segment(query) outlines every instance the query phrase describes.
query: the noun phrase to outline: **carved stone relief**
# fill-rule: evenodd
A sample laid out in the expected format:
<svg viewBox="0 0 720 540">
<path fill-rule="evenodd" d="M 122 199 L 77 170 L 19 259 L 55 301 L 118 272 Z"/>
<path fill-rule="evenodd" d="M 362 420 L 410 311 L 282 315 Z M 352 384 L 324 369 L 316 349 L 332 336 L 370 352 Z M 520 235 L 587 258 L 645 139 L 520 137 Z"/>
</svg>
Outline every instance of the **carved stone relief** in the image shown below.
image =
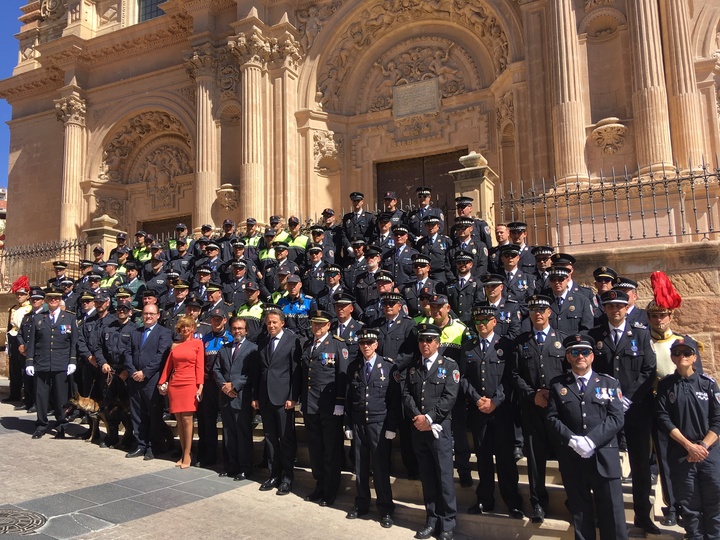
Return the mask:
<svg viewBox="0 0 720 540">
<path fill-rule="evenodd" d="M 592 11 L 579 23 L 579 34 L 585 34 L 591 39 L 596 40 L 604 40 L 613 37 L 618 31 L 621 26 L 626 24 L 626 18 L 624 14 L 615 8 L 600 8 Z"/>
<path fill-rule="evenodd" d="M 228 41 L 228 47 L 241 64 L 255 64 L 260 66 L 273 68 L 284 67 L 297 68 L 302 56 L 300 43 L 289 33 L 276 37 L 265 36 L 256 29 L 249 33 L 240 33 Z"/>
<path fill-rule="evenodd" d="M 331 131 L 315 131 L 313 135 L 314 145 L 314 158 L 315 170 L 319 172 L 335 172 L 341 169 L 344 155 L 344 139 L 341 134 L 337 134 Z"/>
<path fill-rule="evenodd" d="M 240 195 L 238 189 L 231 184 L 224 184 L 216 190 L 217 201 L 220 208 L 226 212 L 230 212 L 235 210 L 239 207 Z"/>
<path fill-rule="evenodd" d="M 101 3 L 103 2 L 98 2 L 99 23 L 99 27 L 101 27 L 120 22 L 119 0 L 110 0 L 112 1 Z"/>
<path fill-rule="evenodd" d="M 497 128 L 499 133 L 504 125 L 510 124 L 515 125 L 514 96 L 512 90 L 500 98 L 497 103 Z"/>
<path fill-rule="evenodd" d="M 56 20 L 65 15 L 67 7 L 65 0 L 42 0 L 41 7 L 41 16 L 43 20 Z"/>
<path fill-rule="evenodd" d="M 147 150 L 138 160 L 138 164 L 130 179 L 130 183 L 137 183 L 142 182 L 146 184 L 147 194 L 151 200 L 153 209 L 171 208 L 175 206 L 175 201 L 180 189 L 176 178 L 193 172 L 187 152 L 181 147 L 169 144 L 164 144 Z"/>
<path fill-rule="evenodd" d="M 496 76 L 504 73 L 508 63 L 508 39 L 499 22 L 487 7 L 472 0 L 384 0 L 375 3 L 364 10 L 357 21 L 350 25 L 326 62 L 325 71 L 319 74 L 316 99 L 322 109 L 335 112 L 342 96 L 346 76 L 363 52 L 393 26 L 417 20 L 428 19 L 448 19 L 471 29 L 484 44 L 492 59 Z M 387 72 L 389 61 L 382 66 Z M 460 81 L 449 81 L 451 87 Z M 450 79 L 449 71 L 442 74 Z M 395 75 L 389 73 L 388 78 L 392 79 Z"/>
<path fill-rule="evenodd" d="M 328 20 L 344 2 L 344 0 L 335 0 L 332 2 L 322 6 L 318 6 L 314 5 L 304 9 L 296 11 L 295 15 L 298 22 L 298 29 L 300 36 L 300 45 L 305 53 L 311 48 L 315 40 Z"/>
<path fill-rule="evenodd" d="M 593 130 L 591 135 L 596 145 L 606 154 L 611 155 L 617 153 L 624 144 L 627 130 L 626 126 L 620 123 L 620 119 L 612 117 L 604 119 L 597 123 L 596 128 Z"/>
<path fill-rule="evenodd" d="M 65 124 L 76 124 L 81 126 L 85 126 L 86 112 L 86 101 L 75 95 L 74 95 L 68 97 L 55 100 L 55 107 L 57 118 Z"/>
<path fill-rule="evenodd" d="M 616 3 L 615 0 L 585 0 L 585 10 L 586 12 L 596 7 L 604 5 L 613 5 Z"/>
<path fill-rule="evenodd" d="M 97 217 L 106 214 L 122 223 L 125 222 L 125 217 L 126 201 L 123 199 L 119 199 L 111 197 L 98 197 L 96 201 L 96 210 L 94 216 Z"/>
<path fill-rule="evenodd" d="M 228 54 L 221 55 L 221 60 L 217 72 L 217 84 L 221 94 L 221 99 L 233 99 L 237 97 L 237 89 L 240 72 L 235 60 L 232 56 Z"/>
</svg>

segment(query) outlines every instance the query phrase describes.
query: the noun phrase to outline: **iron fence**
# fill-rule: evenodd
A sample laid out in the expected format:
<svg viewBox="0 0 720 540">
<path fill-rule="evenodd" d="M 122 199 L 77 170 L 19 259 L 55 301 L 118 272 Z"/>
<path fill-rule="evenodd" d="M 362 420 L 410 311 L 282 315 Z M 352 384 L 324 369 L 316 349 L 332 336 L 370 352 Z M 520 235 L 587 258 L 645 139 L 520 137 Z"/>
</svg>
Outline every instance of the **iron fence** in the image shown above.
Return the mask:
<svg viewBox="0 0 720 540">
<path fill-rule="evenodd" d="M 651 171 L 635 176 L 626 170 L 622 173 L 590 179 L 577 178 L 566 182 L 539 180 L 512 182 L 504 186 L 500 182 L 500 192 L 494 207 L 498 223 L 521 221 L 528 223 L 528 243 L 551 245 L 557 247 L 643 240 L 647 243 L 667 243 L 717 239 L 718 213 L 718 199 L 720 184 L 720 169 L 703 164 L 700 168 L 683 171 L 678 169 Z"/>
<path fill-rule="evenodd" d="M 0 290 L 5 291 L 9 290 L 16 279 L 23 275 L 27 276 L 31 285 L 45 286 L 48 279 L 54 277 L 52 261 L 61 260 L 69 264 L 65 274 L 76 279 L 79 275 L 79 261 L 86 257 L 88 243 L 86 238 L 79 238 L 65 241 L 54 241 L 0 250 Z"/>
</svg>

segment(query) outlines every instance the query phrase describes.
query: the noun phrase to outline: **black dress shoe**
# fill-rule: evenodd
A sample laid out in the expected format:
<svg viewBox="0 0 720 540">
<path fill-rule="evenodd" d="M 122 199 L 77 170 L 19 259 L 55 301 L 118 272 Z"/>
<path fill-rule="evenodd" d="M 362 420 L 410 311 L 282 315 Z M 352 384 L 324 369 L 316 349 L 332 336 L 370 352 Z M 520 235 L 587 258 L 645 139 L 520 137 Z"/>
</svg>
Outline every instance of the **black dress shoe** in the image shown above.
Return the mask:
<svg viewBox="0 0 720 540">
<path fill-rule="evenodd" d="M 232 476 L 234 481 L 241 481 L 246 480 L 248 479 L 246 474 L 244 472 L 240 472 Z"/>
<path fill-rule="evenodd" d="M 54 437 L 56 439 L 64 439 L 66 436 L 64 428 L 60 427 L 58 429 L 57 427 L 56 433 Z"/>
<path fill-rule="evenodd" d="M 543 523 L 546 515 L 544 509 L 539 505 L 535 505 L 533 508 L 533 512 L 531 518 L 531 523 L 541 524 Z"/>
<path fill-rule="evenodd" d="M 414 536 L 414 538 L 422 540 L 423 539 L 427 539 L 432 537 L 434 533 L 435 529 L 435 528 L 431 526 L 428 526 L 416 532 Z"/>
<path fill-rule="evenodd" d="M 45 435 L 45 433 L 43 430 L 39 429 L 38 429 L 33 433 L 32 438 L 33 439 L 39 439 Z"/>
<path fill-rule="evenodd" d="M 334 499 L 321 499 L 319 503 L 319 506 L 324 507 L 332 507 L 335 501 Z"/>
<path fill-rule="evenodd" d="M 472 477 L 470 473 L 464 473 L 460 474 L 460 483 L 461 487 L 472 487 L 473 483 Z"/>
<path fill-rule="evenodd" d="M 349 519 L 356 519 L 369 513 L 369 510 L 361 510 L 355 507 L 346 514 L 346 518 Z"/>
<path fill-rule="evenodd" d="M 36 407 L 34 404 L 27 409 L 27 413 L 36 413 L 37 411 Z"/>
<path fill-rule="evenodd" d="M 279 485 L 279 478 L 269 478 L 269 479 L 262 483 L 259 489 L 261 491 L 269 491 L 275 488 Z"/>
<path fill-rule="evenodd" d="M 513 452 L 513 457 L 516 462 L 524 458 L 524 454 L 522 448 L 516 446 Z"/>
<path fill-rule="evenodd" d="M 149 448 L 148 448 L 145 453 L 144 456 L 144 460 L 146 461 L 153 460 L 155 456 L 154 455 L 153 451 Z"/>
<path fill-rule="evenodd" d="M 468 514 L 475 515 L 480 515 L 487 511 L 481 503 L 477 503 L 468 508 Z"/>
<path fill-rule="evenodd" d="M 514 519 L 524 519 L 524 515 L 523 510 L 515 508 L 517 509 L 510 509 L 509 512 L 510 517 Z"/>
<path fill-rule="evenodd" d="M 452 540 L 454 536 L 452 531 L 445 531 L 440 533 L 437 537 L 440 540 Z"/>
<path fill-rule="evenodd" d="M 226 470 L 228 471 L 223 471 L 219 473 L 218 474 L 219 477 L 234 477 L 240 473 L 240 471 L 238 470 Z"/>
<path fill-rule="evenodd" d="M 27 407 L 24 405 L 18 405 L 14 407 L 14 410 L 17 411 L 23 410 L 27 410 Z"/>
<path fill-rule="evenodd" d="M 671 511 L 661 520 L 661 524 L 668 527 L 677 525 L 677 516 L 676 512 Z"/>
<path fill-rule="evenodd" d="M 281 482 L 277 490 L 276 495 L 282 496 L 287 495 L 291 492 L 291 484 L 287 482 Z"/>
<path fill-rule="evenodd" d="M 304 497 L 304 501 L 313 502 L 320 500 L 322 497 L 322 493 L 318 490 L 316 490 L 311 493 L 307 495 Z"/>
<path fill-rule="evenodd" d="M 386 514 L 381 517 L 380 522 L 381 526 L 384 528 L 390 528 L 393 526 L 394 522 L 390 514 Z"/>
<path fill-rule="evenodd" d="M 145 449 L 139 447 L 134 450 L 135 451 L 129 452 L 124 456 L 127 458 L 134 458 L 141 457 L 145 455 Z"/>
<path fill-rule="evenodd" d="M 647 520 L 634 520 L 634 526 L 640 528 L 647 534 L 659 535 L 663 531 L 653 523 L 651 519 L 648 518 Z"/>
</svg>

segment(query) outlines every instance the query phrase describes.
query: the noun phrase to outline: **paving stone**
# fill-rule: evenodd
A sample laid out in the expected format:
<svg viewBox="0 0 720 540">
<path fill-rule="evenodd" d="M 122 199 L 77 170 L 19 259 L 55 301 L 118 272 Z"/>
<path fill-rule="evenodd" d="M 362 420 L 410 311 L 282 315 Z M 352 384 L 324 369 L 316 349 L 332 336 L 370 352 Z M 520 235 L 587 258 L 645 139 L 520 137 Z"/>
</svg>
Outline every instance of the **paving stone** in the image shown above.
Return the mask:
<svg viewBox="0 0 720 540">
<path fill-rule="evenodd" d="M 160 509 L 167 510 L 202 500 L 201 496 L 172 489 L 163 489 L 139 495 L 131 498 L 131 500 L 143 503 Z"/>
<path fill-rule="evenodd" d="M 40 531 L 43 534 L 58 540 L 66 540 L 90 533 L 105 529 L 114 525 L 113 523 L 88 515 L 80 513 L 75 513 L 51 518 Z"/>
<path fill-rule="evenodd" d="M 32 511 L 38 512 L 48 518 L 65 514 L 88 508 L 97 504 L 82 498 L 77 497 L 69 494 L 61 494 L 63 493 L 23 502 L 18 504 L 21 508 Z"/>
<path fill-rule="evenodd" d="M 189 482 L 183 483 L 168 489 L 172 489 L 200 496 L 206 498 L 230 491 L 239 487 L 240 482 L 234 483 L 235 485 L 227 483 L 216 482 L 208 479 L 200 479 Z"/>
<path fill-rule="evenodd" d="M 174 480 L 177 480 L 181 482 L 185 482 L 201 478 L 218 475 L 215 471 L 197 467 L 191 467 L 187 469 L 181 469 L 178 467 L 174 467 L 166 470 L 153 473 L 153 474 Z"/>
<path fill-rule="evenodd" d="M 93 507 L 83 511 L 82 513 L 116 524 L 121 524 L 133 520 L 142 518 L 160 511 L 160 509 L 132 500 L 124 499 L 102 505 Z"/>
<path fill-rule="evenodd" d="M 181 482 L 180 481 L 164 477 L 157 474 L 146 474 L 115 481 L 111 483 L 144 493 L 157 490 L 175 485 Z"/>
<path fill-rule="evenodd" d="M 137 495 L 139 491 L 111 483 L 98 485 L 92 486 L 69 492 L 69 494 L 98 504 L 102 504 L 123 499 Z"/>
</svg>

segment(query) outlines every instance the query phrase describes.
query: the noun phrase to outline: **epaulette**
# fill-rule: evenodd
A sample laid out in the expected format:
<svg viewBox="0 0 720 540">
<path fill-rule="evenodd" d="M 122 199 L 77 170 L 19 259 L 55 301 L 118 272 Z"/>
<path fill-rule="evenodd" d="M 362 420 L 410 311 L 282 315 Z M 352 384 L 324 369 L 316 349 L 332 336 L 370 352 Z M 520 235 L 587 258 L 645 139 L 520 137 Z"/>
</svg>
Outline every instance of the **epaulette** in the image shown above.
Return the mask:
<svg viewBox="0 0 720 540">
<path fill-rule="evenodd" d="M 619 382 L 618 379 L 617 379 L 610 375 L 605 374 L 595 373 L 595 375 L 602 376 L 614 381 Z"/>
<path fill-rule="evenodd" d="M 394 363 L 394 360 L 392 358 L 388 357 L 384 357 L 386 361 L 390 363 Z"/>
<path fill-rule="evenodd" d="M 206 322 L 198 322 L 197 325 L 197 327 L 212 327 L 212 325 Z"/>
<path fill-rule="evenodd" d="M 332 337 L 338 341 L 343 342 L 347 341 L 343 338 L 335 334 L 333 334 Z"/>
<path fill-rule="evenodd" d="M 704 378 L 714 383 L 716 382 L 714 378 L 704 373 L 701 373 L 700 376 L 702 378 Z"/>
<path fill-rule="evenodd" d="M 233 308 L 234 311 L 234 305 L 232 304 L 227 302 L 223 302 L 225 306 L 227 306 Z"/>
<path fill-rule="evenodd" d="M 634 321 L 631 326 L 635 328 L 647 329 L 647 326 L 644 324 L 638 321 Z"/>
</svg>

